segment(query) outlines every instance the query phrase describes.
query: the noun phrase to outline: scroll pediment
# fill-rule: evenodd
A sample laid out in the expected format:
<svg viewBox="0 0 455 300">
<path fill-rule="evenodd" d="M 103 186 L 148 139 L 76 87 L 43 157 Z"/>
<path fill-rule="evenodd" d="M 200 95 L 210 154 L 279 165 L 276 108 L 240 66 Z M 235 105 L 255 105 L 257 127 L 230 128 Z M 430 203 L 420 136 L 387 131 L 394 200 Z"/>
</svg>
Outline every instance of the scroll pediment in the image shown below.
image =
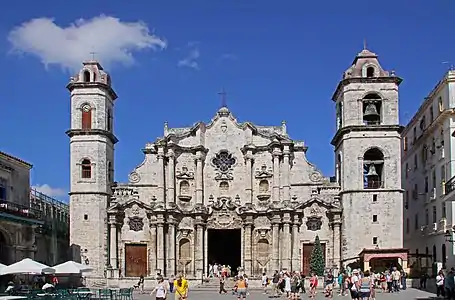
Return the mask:
<svg viewBox="0 0 455 300">
<path fill-rule="evenodd" d="M 259 179 L 263 179 L 270 178 L 273 176 L 273 172 L 272 174 L 271 170 L 268 170 L 266 165 L 262 165 L 260 170 L 256 171 L 255 178 Z"/>
<path fill-rule="evenodd" d="M 189 171 L 187 167 L 185 166 L 183 166 L 182 169 L 176 172 L 176 178 L 179 179 L 191 180 L 194 179 L 194 172 Z"/>
</svg>

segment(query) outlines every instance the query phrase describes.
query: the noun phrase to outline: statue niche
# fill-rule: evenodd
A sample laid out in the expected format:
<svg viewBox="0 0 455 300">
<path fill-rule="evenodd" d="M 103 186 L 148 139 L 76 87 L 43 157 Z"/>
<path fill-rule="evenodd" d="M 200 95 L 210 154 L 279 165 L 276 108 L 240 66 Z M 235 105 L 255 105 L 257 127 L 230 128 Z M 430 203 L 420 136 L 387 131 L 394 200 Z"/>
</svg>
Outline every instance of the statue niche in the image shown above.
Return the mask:
<svg viewBox="0 0 455 300">
<path fill-rule="evenodd" d="M 193 236 L 192 234 L 194 226 L 193 220 L 189 217 L 184 217 L 180 222 L 178 226 L 178 233 L 177 237 L 178 243 L 178 271 L 184 274 L 191 273 L 191 269 L 192 255 L 193 251 L 192 250 L 193 246 L 192 245 Z"/>
<path fill-rule="evenodd" d="M 191 183 L 194 178 L 194 172 L 190 172 L 186 166 L 183 166 L 181 170 L 176 172 L 176 177 L 178 181 L 178 185 L 179 189 L 178 199 L 182 202 L 186 203 L 191 201 L 192 197 L 192 194 Z"/>
<path fill-rule="evenodd" d="M 124 216 L 123 225 L 121 231 L 121 239 L 131 241 L 141 241 L 150 239 L 150 231 L 149 220 L 147 214 L 147 212 L 136 204 L 133 204 L 132 206 L 124 209 Z"/>
</svg>

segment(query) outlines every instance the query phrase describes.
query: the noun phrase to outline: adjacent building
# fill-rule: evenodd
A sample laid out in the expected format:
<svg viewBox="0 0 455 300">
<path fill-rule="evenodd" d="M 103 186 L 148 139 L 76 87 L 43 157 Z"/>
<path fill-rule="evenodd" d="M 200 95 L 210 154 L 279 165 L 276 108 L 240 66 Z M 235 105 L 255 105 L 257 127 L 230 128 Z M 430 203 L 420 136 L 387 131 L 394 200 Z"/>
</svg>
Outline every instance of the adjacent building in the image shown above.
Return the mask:
<svg viewBox="0 0 455 300">
<path fill-rule="evenodd" d="M 49 265 L 53 265 L 66 260 L 68 255 L 68 235 L 69 224 L 68 205 L 38 192 L 30 187 L 30 172 L 32 165 L 18 158 L 0 151 L 0 263 L 10 264 L 28 257 Z"/>
<path fill-rule="evenodd" d="M 253 277 L 280 269 L 309 271 L 309 259 L 315 238 L 319 237 L 322 243 L 327 267 L 339 269 L 349 265 L 364 268 L 390 266 L 391 262 L 407 266 L 407 250 L 402 248 L 402 208 L 403 194 L 400 169 L 400 129 L 398 115 L 398 89 L 401 79 L 381 67 L 376 54 L 365 49 L 358 54 L 338 85 L 333 97 L 337 113 L 337 130 L 332 141 L 336 157 L 336 178 L 325 177 L 307 158 L 307 144 L 289 137 L 286 123 L 267 126 L 238 121 L 226 106 L 222 106 L 209 122 L 198 122 L 188 127 L 174 128 L 165 123 L 162 137 L 144 146 L 144 160 L 131 172 L 127 183 L 114 183 L 114 146 L 118 141 L 114 133 L 114 106 L 117 96 L 112 87 L 110 78 L 97 61 L 84 62 L 82 68 L 67 86 L 71 95 L 71 129 L 67 131 L 70 141 L 71 165 L 70 216 L 70 242 L 73 248 L 73 258 L 94 267 L 89 276 L 99 281 L 105 278 L 132 278 L 160 273 L 168 276 L 182 272 L 190 279 L 199 279 L 207 272 L 208 264 L 216 262 L 240 268 Z"/>
<path fill-rule="evenodd" d="M 455 186 L 455 142 L 452 137 L 455 127 L 454 119 L 455 99 L 455 71 L 449 71 L 425 99 L 423 103 L 402 132 L 402 180 L 405 191 L 404 206 L 404 246 L 409 248 L 413 257 L 412 271 L 420 272 L 422 268 L 431 268 L 432 263 L 441 262 L 443 266 L 455 266 L 453 240 L 452 236 L 455 217 L 455 208 L 454 204 L 455 196 L 454 190 Z M 448 243 L 445 236 L 448 231 Z"/>
</svg>

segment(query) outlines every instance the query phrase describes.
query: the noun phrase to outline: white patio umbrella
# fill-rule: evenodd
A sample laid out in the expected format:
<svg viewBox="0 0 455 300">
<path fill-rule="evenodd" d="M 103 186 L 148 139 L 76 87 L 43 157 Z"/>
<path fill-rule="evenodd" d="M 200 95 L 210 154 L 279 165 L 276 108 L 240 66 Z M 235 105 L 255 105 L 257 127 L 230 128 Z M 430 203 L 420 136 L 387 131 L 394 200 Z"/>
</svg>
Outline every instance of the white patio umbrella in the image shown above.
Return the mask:
<svg viewBox="0 0 455 300">
<path fill-rule="evenodd" d="M 55 269 L 55 273 L 58 274 L 79 274 L 82 272 L 87 272 L 92 270 L 92 268 L 91 268 L 86 265 L 72 261 L 68 261 L 61 264 L 54 266 L 53 269 Z"/>
<path fill-rule="evenodd" d="M 54 269 L 48 266 L 35 261 L 29 258 L 27 258 L 20 261 L 5 267 L 1 268 L 0 269 L 0 275 L 13 274 L 33 274 L 50 273 L 54 273 L 55 271 Z"/>
</svg>

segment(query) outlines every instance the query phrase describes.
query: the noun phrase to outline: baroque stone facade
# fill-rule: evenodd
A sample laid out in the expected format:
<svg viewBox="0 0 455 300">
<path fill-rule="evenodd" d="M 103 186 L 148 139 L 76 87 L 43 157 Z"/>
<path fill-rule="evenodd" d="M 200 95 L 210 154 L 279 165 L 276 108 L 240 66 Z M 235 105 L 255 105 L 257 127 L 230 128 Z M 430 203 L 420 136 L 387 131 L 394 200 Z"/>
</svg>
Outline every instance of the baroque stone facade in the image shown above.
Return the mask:
<svg viewBox="0 0 455 300">
<path fill-rule="evenodd" d="M 82 71 L 70 81 L 72 129 L 67 132 L 71 139 L 71 225 L 70 235 L 71 243 L 81 249 L 78 258 L 94 266 L 93 277 L 130 277 L 160 273 L 169 276 L 183 271 L 190 278 L 201 278 L 208 268 L 210 252 L 210 232 L 216 231 L 221 235 L 224 230 L 240 230 L 240 262 L 247 274 L 256 275 L 277 269 L 300 270 L 308 268 L 309 248 L 318 235 L 325 250 L 326 266 L 338 268 L 358 258 L 363 248 L 376 248 L 379 235 L 382 246 L 401 248 L 401 231 L 392 232 L 385 230 L 392 222 L 401 228 L 401 200 L 399 168 L 399 138 L 397 122 L 397 80 L 383 72 L 372 53 L 361 52 L 350 69 L 357 73 L 359 63 L 375 66 L 373 72 L 346 75 L 336 91 L 338 130 L 333 141 L 337 154 L 336 180 L 324 177 L 318 169 L 307 160 L 305 143 L 290 139 L 284 122 L 279 126 L 260 126 L 247 122 L 239 122 L 227 107 L 221 107 L 209 123 L 200 122 L 185 128 L 171 128 L 165 123 L 163 136 L 144 147 L 144 161 L 130 173 L 128 183 L 112 183 L 113 147 L 117 140 L 113 133 L 112 112 L 116 95 L 111 87 L 109 77 L 97 62 L 85 62 Z M 382 118 L 378 124 L 363 124 L 361 104 L 358 95 L 377 90 L 381 95 L 394 96 L 383 102 Z M 388 178 L 384 185 L 381 178 L 365 182 L 364 167 L 377 164 L 378 171 L 386 171 Z M 368 150 L 384 153 L 381 161 L 369 158 Z M 381 217 L 372 223 L 372 209 Z M 388 84 L 380 83 L 382 77 Z M 376 245 L 372 240 L 373 234 L 376 238 Z M 359 93 L 351 93 L 354 87 Z"/>
</svg>

